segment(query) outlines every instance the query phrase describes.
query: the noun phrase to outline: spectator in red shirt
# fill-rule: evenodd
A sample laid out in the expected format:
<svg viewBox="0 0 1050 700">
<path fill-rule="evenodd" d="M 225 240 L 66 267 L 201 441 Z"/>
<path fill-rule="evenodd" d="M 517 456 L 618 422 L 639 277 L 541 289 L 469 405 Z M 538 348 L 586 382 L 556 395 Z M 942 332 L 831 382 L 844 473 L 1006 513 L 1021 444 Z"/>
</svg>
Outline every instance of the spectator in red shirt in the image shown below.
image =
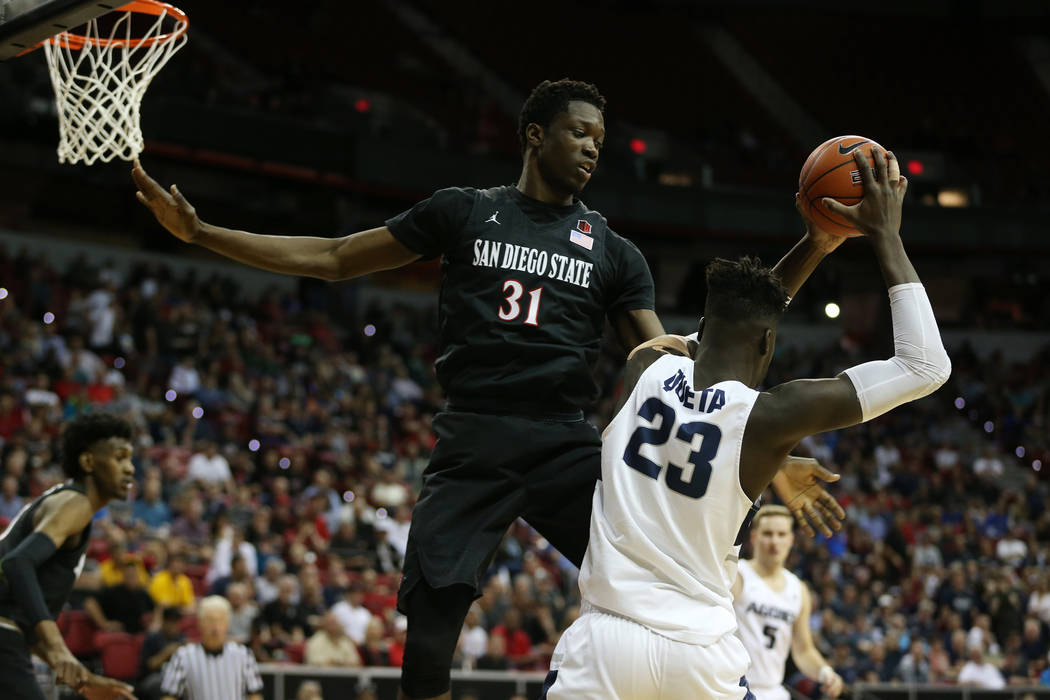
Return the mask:
<svg viewBox="0 0 1050 700">
<path fill-rule="evenodd" d="M 510 607 L 504 615 L 503 623 L 494 627 L 491 633 L 492 636 L 502 636 L 505 640 L 506 655 L 513 666 L 520 668 L 527 667 L 533 660 L 531 638 L 522 628 L 522 620 L 520 612 L 516 607 Z"/>
</svg>

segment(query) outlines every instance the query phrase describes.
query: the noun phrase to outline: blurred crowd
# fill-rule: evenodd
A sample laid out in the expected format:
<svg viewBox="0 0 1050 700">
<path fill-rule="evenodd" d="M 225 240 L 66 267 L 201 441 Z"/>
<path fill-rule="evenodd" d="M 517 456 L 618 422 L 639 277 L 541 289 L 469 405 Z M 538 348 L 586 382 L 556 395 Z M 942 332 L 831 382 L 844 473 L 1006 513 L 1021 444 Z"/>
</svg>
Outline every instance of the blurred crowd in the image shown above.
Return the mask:
<svg viewBox="0 0 1050 700">
<path fill-rule="evenodd" d="M 56 450 L 63 420 L 84 411 L 115 411 L 135 425 L 137 489 L 129 501 L 111 504 L 96 520 L 88 561 L 72 603 L 98 630 L 146 635 L 139 662 L 143 679 L 157 672 L 178 642 L 195 634 L 195 604 L 205 594 L 224 595 L 232 605 L 230 636 L 250 646 L 259 660 L 337 666 L 400 666 L 407 622 L 394 608 L 412 507 L 434 439 L 430 421 L 442 402 L 433 374 L 435 311 L 402 307 L 356 309 L 345 287 L 303 283 L 296 293 L 270 293 L 248 300 L 231 279 L 178 277 L 169 269 L 78 260 L 60 272 L 42 258 L 0 251 L 0 524 L 61 477 Z M 953 347 L 954 378 L 941 391 L 864 426 L 810 438 L 801 447 L 844 476 L 832 489 L 849 514 L 845 528 L 828 540 L 799 538 L 789 566 L 810 583 L 816 597 L 812 626 L 825 654 L 847 681 L 983 682 L 1037 683 L 1045 676 L 1050 638 L 1050 510 L 1041 461 L 1047 459 L 1048 384 L 1044 371 L 1050 350 L 1015 365 Z M 467 618 L 454 664 L 461 669 L 545 669 L 559 635 L 579 614 L 575 568 L 520 520 L 502 543 L 481 596 Z M 768 384 L 799 377 L 832 375 L 869 357 L 843 344 L 815 352 L 783 351 L 773 364 Z M 608 419 L 623 357 L 612 347 L 596 368 L 604 398 L 589 413 L 598 426 Z M 803 693 L 814 688 L 794 678 Z"/>
</svg>

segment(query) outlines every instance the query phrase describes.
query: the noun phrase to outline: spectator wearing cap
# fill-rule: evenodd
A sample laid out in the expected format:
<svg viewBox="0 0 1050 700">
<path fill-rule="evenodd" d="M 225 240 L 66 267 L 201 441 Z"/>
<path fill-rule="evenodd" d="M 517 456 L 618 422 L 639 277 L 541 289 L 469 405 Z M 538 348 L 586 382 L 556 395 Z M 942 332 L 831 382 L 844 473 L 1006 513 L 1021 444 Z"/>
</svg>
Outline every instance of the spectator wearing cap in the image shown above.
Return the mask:
<svg viewBox="0 0 1050 700">
<path fill-rule="evenodd" d="M 220 596 L 209 596 L 201 601 L 198 614 L 201 639 L 199 643 L 187 644 L 179 648 L 165 666 L 161 686 L 164 700 L 261 700 L 263 684 L 254 655 L 247 647 L 228 639 L 230 604 Z"/>
<path fill-rule="evenodd" d="M 304 660 L 307 665 L 341 667 L 348 668 L 362 666 L 362 660 L 354 644 L 345 633 L 339 620 L 333 612 L 329 611 L 323 615 L 319 629 L 307 641 L 305 647 Z"/>
</svg>

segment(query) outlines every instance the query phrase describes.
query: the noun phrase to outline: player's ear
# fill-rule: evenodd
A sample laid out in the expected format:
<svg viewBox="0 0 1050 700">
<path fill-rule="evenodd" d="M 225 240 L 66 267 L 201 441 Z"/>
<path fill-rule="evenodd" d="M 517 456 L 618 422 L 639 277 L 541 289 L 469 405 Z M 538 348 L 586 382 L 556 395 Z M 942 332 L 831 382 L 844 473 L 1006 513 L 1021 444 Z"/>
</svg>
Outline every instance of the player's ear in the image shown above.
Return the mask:
<svg viewBox="0 0 1050 700">
<path fill-rule="evenodd" d="M 94 456 L 88 451 L 84 451 L 79 457 L 79 464 L 83 472 L 87 474 L 93 473 L 94 467 Z"/>
<path fill-rule="evenodd" d="M 544 131 L 543 127 L 535 123 L 529 123 L 526 128 L 525 133 L 527 145 L 538 149 L 542 144 L 544 136 Z"/>
</svg>

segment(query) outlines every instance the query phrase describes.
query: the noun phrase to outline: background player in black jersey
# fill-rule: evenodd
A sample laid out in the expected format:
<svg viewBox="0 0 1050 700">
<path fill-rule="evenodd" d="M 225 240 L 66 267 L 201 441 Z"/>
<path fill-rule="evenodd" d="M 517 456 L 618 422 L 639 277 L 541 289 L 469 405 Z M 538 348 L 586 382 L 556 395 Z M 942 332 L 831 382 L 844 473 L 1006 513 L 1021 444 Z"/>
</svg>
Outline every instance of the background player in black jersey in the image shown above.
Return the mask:
<svg viewBox="0 0 1050 700">
<path fill-rule="evenodd" d="M 518 125 L 524 165 L 516 185 L 487 189 L 445 188 L 379 227 L 338 238 L 266 236 L 204 224 L 174 184 L 165 191 L 137 163 L 132 171 L 138 198 L 173 235 L 239 261 L 274 272 L 338 280 L 398 267 L 420 259 L 442 258 L 442 287 L 439 308 L 441 352 L 435 367 L 449 405 L 433 422 L 438 438 L 413 515 L 398 606 L 409 618 L 401 686 L 406 698 L 448 697 L 450 664 L 463 621 L 496 548 L 512 521 L 521 516 L 574 563 L 580 565 L 586 548 L 592 495 L 600 470 L 600 439 L 581 411 L 598 393 L 590 374 L 607 318 L 626 349 L 664 334 L 654 310 L 653 280 L 640 250 L 610 229 L 604 217 L 577 199 L 595 171 L 605 137 L 604 99 L 593 85 L 567 80 L 541 83 L 525 101 Z M 776 268 L 792 294 L 827 253 L 842 241 L 815 231 L 800 242 Z"/>
<path fill-rule="evenodd" d="M 34 679 L 30 653 L 36 654 L 55 670 L 58 682 L 68 685 L 92 700 L 108 698 L 133 698 L 130 685 L 90 673 L 69 651 L 54 620 L 63 607 L 83 565 L 93 516 L 113 499 L 126 498 L 134 483 L 130 424 L 109 414 L 86 414 L 66 424 L 62 439 L 62 466 L 69 480 L 53 487 L 22 509 L 0 537 L 0 696 L 6 700 L 42 700 L 44 696 Z"/>
</svg>

